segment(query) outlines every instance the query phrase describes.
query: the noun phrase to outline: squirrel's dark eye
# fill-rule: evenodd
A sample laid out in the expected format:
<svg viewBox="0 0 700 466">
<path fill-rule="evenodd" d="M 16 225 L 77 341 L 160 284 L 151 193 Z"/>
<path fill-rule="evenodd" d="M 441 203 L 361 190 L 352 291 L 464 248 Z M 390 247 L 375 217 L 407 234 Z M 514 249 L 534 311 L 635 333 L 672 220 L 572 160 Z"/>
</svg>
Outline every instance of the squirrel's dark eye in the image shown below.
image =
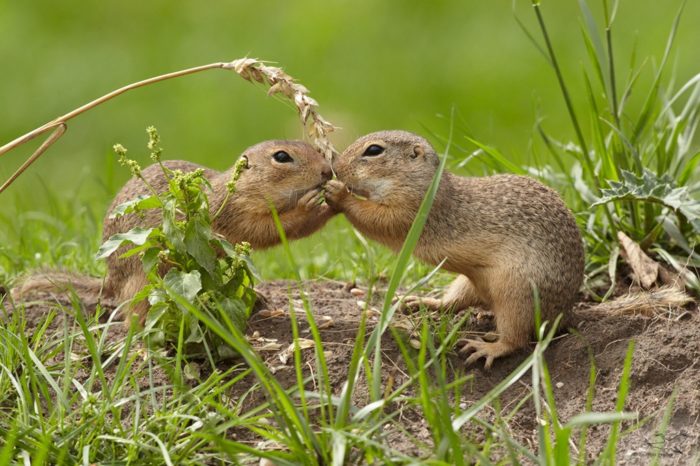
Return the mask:
<svg viewBox="0 0 700 466">
<path fill-rule="evenodd" d="M 363 156 L 375 156 L 379 155 L 383 153 L 385 149 L 379 145 L 375 144 L 373 144 L 366 148 L 366 149 L 363 154 Z"/>
<path fill-rule="evenodd" d="M 279 163 L 286 163 L 293 162 L 293 158 L 286 152 L 284 151 L 277 151 L 272 156 L 275 161 Z"/>
</svg>

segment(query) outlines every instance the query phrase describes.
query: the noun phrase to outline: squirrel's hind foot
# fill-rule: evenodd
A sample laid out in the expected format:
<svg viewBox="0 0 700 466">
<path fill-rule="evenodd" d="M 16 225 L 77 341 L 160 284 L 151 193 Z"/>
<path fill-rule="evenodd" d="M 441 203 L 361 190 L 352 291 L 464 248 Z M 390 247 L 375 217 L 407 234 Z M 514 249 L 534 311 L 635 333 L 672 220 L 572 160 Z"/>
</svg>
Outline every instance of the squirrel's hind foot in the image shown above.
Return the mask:
<svg viewBox="0 0 700 466">
<path fill-rule="evenodd" d="M 431 311 L 434 311 L 442 309 L 445 307 L 443 301 L 440 299 L 425 297 L 409 295 L 404 297 L 401 304 L 401 310 L 416 310 L 423 307 Z"/>
<path fill-rule="evenodd" d="M 485 358 L 484 369 L 490 369 L 494 360 L 501 357 L 509 354 L 516 350 L 518 346 L 507 343 L 500 340 L 493 342 L 487 342 L 479 340 L 469 339 L 458 340 L 458 345 L 463 345 L 459 352 L 463 354 L 471 353 L 466 360 L 466 365 L 471 365 L 481 358 Z"/>
</svg>

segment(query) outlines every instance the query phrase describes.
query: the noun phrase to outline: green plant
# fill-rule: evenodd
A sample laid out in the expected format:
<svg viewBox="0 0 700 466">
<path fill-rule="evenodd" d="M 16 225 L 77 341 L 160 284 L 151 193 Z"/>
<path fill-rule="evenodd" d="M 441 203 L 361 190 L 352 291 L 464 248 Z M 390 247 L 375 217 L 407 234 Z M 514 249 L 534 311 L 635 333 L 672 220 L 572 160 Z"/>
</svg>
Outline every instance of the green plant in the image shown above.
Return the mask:
<svg viewBox="0 0 700 466">
<path fill-rule="evenodd" d="M 700 238 L 700 203 L 695 192 L 700 186 L 692 175 L 696 173 L 700 154 L 692 145 L 700 117 L 700 75 L 695 76 L 674 94 L 665 91 L 668 73 L 666 69 L 681 14 L 680 10 L 672 27 L 664 54 L 647 90 L 639 89 L 645 61 L 638 69 L 633 64 L 624 83 L 620 83 L 620 66 L 614 55 L 613 28 L 617 2 L 610 7 L 607 0 L 603 0 L 604 34 L 602 34 L 586 1 L 580 0 L 579 5 L 584 18 L 582 32 L 590 66 L 583 70 L 583 82 L 588 103 L 585 119 L 581 119 L 571 97 L 570 86 L 558 62 L 538 1 L 533 1 L 533 7 L 545 44 L 542 50 L 556 74 L 576 136 L 575 142 L 563 143 L 548 135 L 540 123 L 537 128 L 546 147 L 559 167 L 567 176 L 567 181 L 574 186 L 575 207 L 584 223 L 590 258 L 589 267 L 595 273 L 614 269 L 609 263 L 616 260 L 616 231 L 623 231 L 640 243 L 643 248 L 666 253 L 659 256 L 683 273 L 687 266 L 696 267 L 700 265 L 700 256 L 694 249 Z M 633 93 L 645 96 L 640 104 L 631 100 Z M 587 135 L 580 122 L 588 120 L 590 127 Z M 565 168 L 570 164 L 566 157 L 572 157 L 574 162 L 570 172 Z M 697 287 L 697 279 L 689 278 L 688 283 Z"/>
<path fill-rule="evenodd" d="M 148 127 L 147 132 L 149 137 L 148 146 L 153 161 L 159 165 L 168 182 L 168 189 L 163 193 L 156 192 L 143 176 L 139 165 L 126 157 L 126 148 L 115 144 L 115 152 L 120 156 L 120 162 L 145 183 L 151 192 L 151 196 L 142 196 L 117 206 L 113 215 L 138 215 L 150 209 L 158 209 L 162 214 L 162 220 L 158 226 L 148 228 L 136 227 L 127 232 L 114 235 L 103 244 L 97 254 L 100 259 L 115 253 L 123 245 L 131 243 L 132 247 L 121 253 L 120 258 L 125 259 L 138 254 L 149 283 L 134 297 L 132 305 L 147 299 L 150 306 L 146 326 L 157 331 L 150 340 L 157 343 L 184 341 L 188 354 L 205 351 L 209 357 L 222 358 L 232 356 L 231 349 L 174 298 L 180 297 L 235 323 L 240 330 L 244 329 L 256 299 L 249 263 L 250 246 L 246 243 L 232 245 L 212 231 L 211 222 L 221 210 L 212 217 L 206 190 L 209 186 L 201 168 L 188 173 L 167 168 L 161 161 L 160 137 L 154 127 Z M 246 161 L 240 159 L 227 186 L 227 197 L 235 192 L 235 184 Z"/>
<path fill-rule="evenodd" d="M 602 0 L 603 22 L 602 32 L 586 0 L 578 1 L 583 18 L 581 30 L 588 61 L 582 72 L 582 81 L 576 86 L 561 67 L 546 25 L 539 0 L 532 0 L 533 11 L 543 40 L 543 45 L 519 18 L 515 18 L 527 36 L 542 54 L 555 74 L 574 132 L 574 140 L 566 142 L 549 135 L 541 118 L 536 122 L 536 130 L 542 144 L 531 148 L 539 166 L 521 168 L 498 150 L 471 137 L 466 138 L 478 148 L 468 159 L 478 155 L 488 169 L 538 176 L 563 192 L 579 219 L 587 245 L 587 266 L 589 285 L 598 284 L 607 273 L 614 286 L 619 254 L 617 232 L 621 230 L 680 273 L 687 284 L 700 291 L 697 269 L 700 265 L 700 254 L 694 250 L 700 241 L 700 184 L 697 177 L 700 154 L 695 143 L 696 132 L 700 121 L 700 74 L 693 77 L 676 91 L 667 90 L 669 80 L 667 68 L 682 10 L 678 12 L 670 32 L 665 51 L 645 90 L 644 69 L 651 67 L 649 59 L 637 66 L 634 57 L 623 81 L 619 60 L 614 53 L 613 27 L 618 4 Z M 577 107 L 572 90 L 582 88 L 585 96 L 586 108 Z M 554 168 L 546 163 L 547 159 L 552 160 Z M 539 153 L 543 146 L 546 154 Z"/>
</svg>

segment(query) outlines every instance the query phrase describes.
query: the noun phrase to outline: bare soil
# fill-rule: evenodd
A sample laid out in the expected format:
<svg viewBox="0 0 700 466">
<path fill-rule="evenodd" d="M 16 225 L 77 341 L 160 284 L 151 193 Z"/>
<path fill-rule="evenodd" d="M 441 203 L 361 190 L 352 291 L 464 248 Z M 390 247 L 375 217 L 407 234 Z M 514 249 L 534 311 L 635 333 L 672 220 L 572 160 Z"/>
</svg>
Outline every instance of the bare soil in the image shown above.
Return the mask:
<svg viewBox="0 0 700 466">
<path fill-rule="evenodd" d="M 638 413 L 642 427 L 632 428 L 635 423 L 623 424 L 623 433 L 618 450 L 618 464 L 647 464 L 662 441 L 661 464 L 688 464 L 700 459 L 700 316 L 696 302 L 683 309 L 653 317 L 621 316 L 581 317 L 569 331 L 556 337 L 545 354 L 552 379 L 557 410 L 563 422 L 586 410 L 591 364 L 595 363 L 595 392 L 592 405 L 592 411 L 614 411 L 624 361 L 629 342 L 635 341 L 630 390 L 624 410 Z M 310 281 L 303 284 L 320 330 L 327 359 L 331 383 L 338 394 L 345 380 L 362 311 L 364 297 L 353 284 L 328 281 Z M 289 311 L 291 303 L 298 317 L 301 337 L 311 339 L 297 283 L 280 281 L 261 284 L 258 289 L 267 299 L 266 307 L 250 319 L 248 337 L 282 384 L 289 387 L 297 382 L 289 349 L 292 339 Z M 466 408 L 477 401 L 514 370 L 529 354 L 525 351 L 495 361 L 490 371 L 479 365 L 465 367 L 462 356 L 455 352 L 448 357 L 455 375 L 472 374 L 474 379 L 465 384 L 457 403 Z M 396 404 L 390 408 L 399 410 L 401 425 L 409 434 L 388 428 L 386 439 L 394 447 L 407 454 L 422 455 L 420 443 L 430 444 L 431 438 L 427 425 L 419 412 L 413 406 Z M 509 423 L 511 436 L 534 450 L 537 441 L 537 422 L 531 397 L 513 416 Z M 384 358 L 383 381 L 396 387 L 408 379 L 406 364 L 393 337 L 387 335 L 383 340 Z M 503 394 L 499 400 L 502 414 L 508 414 L 531 390 L 531 376 L 527 374 Z M 588 443 L 590 453 L 594 454 L 606 446 L 610 430 L 606 425 L 589 429 Z M 467 326 L 478 332 L 493 330 L 492 316 L 486 311 L 476 313 L 468 319 Z M 27 310 L 28 328 L 42 320 L 47 309 L 42 306 L 29 306 Z M 395 322 L 409 342 L 414 316 L 396 315 Z M 674 392 L 673 412 L 664 439 L 658 434 L 663 415 Z M 359 384 L 354 401 L 361 406 L 368 401 L 367 387 Z M 313 349 L 305 349 L 303 353 L 308 370 L 315 370 Z M 483 439 L 483 432 L 469 432 L 475 442 Z M 62 332 L 63 325 L 60 316 L 51 326 Z M 248 400 L 251 405 L 260 401 L 263 395 L 259 393 Z M 495 412 L 488 407 L 481 414 L 485 420 Z M 368 335 L 377 317 L 370 317 Z M 369 305 L 378 307 L 381 294 Z M 249 381 L 238 388 L 243 391 L 254 381 Z M 124 335 L 114 331 L 111 338 L 118 339 Z"/>
</svg>

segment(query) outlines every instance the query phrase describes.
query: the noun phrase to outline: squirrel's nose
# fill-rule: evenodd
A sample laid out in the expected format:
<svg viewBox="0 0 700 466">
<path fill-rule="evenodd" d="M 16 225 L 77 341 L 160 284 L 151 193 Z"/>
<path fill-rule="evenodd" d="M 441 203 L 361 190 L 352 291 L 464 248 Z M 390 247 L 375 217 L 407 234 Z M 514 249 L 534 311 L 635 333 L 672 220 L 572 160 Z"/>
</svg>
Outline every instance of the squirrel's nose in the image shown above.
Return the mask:
<svg viewBox="0 0 700 466">
<path fill-rule="evenodd" d="M 323 167 L 322 172 L 322 177 L 325 179 L 323 180 L 328 180 L 332 179 L 333 173 L 330 165 L 327 165 Z"/>
</svg>

